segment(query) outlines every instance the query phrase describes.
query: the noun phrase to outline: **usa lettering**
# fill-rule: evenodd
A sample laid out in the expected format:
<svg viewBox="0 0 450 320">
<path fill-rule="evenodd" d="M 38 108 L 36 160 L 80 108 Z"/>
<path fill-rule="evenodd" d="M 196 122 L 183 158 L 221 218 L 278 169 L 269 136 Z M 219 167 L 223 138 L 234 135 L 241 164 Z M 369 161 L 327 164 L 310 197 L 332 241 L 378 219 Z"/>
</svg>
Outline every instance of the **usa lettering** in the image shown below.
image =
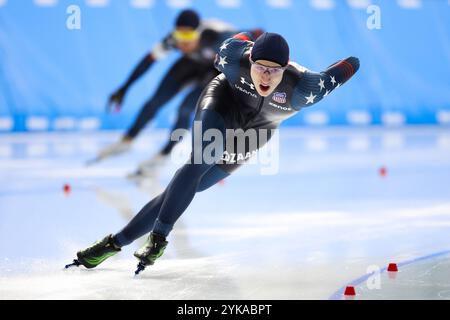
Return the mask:
<svg viewBox="0 0 450 320">
<path fill-rule="evenodd" d="M 230 153 L 227 151 L 224 152 L 222 158 L 220 159 L 228 163 L 232 163 L 241 162 L 245 161 L 249 159 L 257 154 L 257 151 L 255 150 L 251 152 L 247 152 L 245 155 L 241 153 L 235 154 L 237 153 Z"/>
</svg>

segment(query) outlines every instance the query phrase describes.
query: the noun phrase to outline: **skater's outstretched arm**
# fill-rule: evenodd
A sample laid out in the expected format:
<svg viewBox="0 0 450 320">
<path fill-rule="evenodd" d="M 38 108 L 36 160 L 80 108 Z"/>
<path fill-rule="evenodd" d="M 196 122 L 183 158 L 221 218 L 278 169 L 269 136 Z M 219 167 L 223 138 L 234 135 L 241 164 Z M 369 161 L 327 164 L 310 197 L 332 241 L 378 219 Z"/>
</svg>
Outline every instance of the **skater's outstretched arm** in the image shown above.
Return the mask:
<svg viewBox="0 0 450 320">
<path fill-rule="evenodd" d="M 360 64 L 358 58 L 354 57 L 349 57 L 339 61 L 331 65 L 323 72 L 321 74 L 325 76 L 334 77 L 338 83 L 342 84 L 349 80 L 359 69 Z"/>
<path fill-rule="evenodd" d="M 155 57 L 152 52 L 150 52 L 147 54 L 141 59 L 128 78 L 121 88 L 122 90 L 126 92 L 133 83 L 137 80 L 144 74 L 146 73 L 156 60 Z"/>
<path fill-rule="evenodd" d="M 142 75 L 146 73 L 154 63 L 156 61 L 166 56 L 174 46 L 173 40 L 171 34 L 162 41 L 155 46 L 152 51 L 148 53 L 142 58 L 129 76 L 126 81 L 119 89 L 112 93 L 109 98 L 108 105 L 108 110 L 111 110 L 112 105 L 115 105 L 117 109 L 120 109 L 124 98 L 128 90 L 135 81 L 139 79 Z"/>
<path fill-rule="evenodd" d="M 337 62 L 331 65 L 324 71 L 319 73 L 310 71 L 305 69 L 301 71 L 298 82 L 294 90 L 292 104 L 295 108 L 299 109 L 303 107 L 308 107 L 318 102 L 331 93 L 333 90 L 338 88 L 351 78 L 359 69 L 359 59 L 355 57 L 350 57 L 348 58 Z M 302 67 L 296 65 L 297 68 L 302 69 Z"/>
</svg>

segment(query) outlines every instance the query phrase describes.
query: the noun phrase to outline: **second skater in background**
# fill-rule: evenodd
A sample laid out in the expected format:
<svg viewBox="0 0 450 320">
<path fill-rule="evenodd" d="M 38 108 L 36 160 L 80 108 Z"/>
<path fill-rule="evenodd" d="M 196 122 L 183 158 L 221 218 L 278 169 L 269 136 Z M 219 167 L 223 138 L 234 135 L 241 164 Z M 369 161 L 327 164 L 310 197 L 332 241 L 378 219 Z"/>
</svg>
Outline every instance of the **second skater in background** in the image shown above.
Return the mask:
<svg viewBox="0 0 450 320">
<path fill-rule="evenodd" d="M 204 87 L 219 73 L 214 67 L 214 58 L 217 51 L 222 42 L 237 32 L 235 28 L 219 20 L 202 20 L 196 11 L 188 9 L 181 12 L 176 18 L 174 31 L 170 33 L 147 54 L 140 61 L 124 84 L 110 96 L 108 104 L 109 109 L 120 109 L 122 105 L 127 92 L 134 83 L 153 66 L 155 62 L 162 59 L 174 50 L 179 51 L 183 54 L 171 67 L 161 81 L 152 97 L 145 103 L 134 121 L 119 142 L 113 144 L 100 151 L 94 162 L 125 152 L 129 149 L 133 141 L 147 124 L 153 119 L 157 112 L 183 89 L 189 87 L 188 92 L 179 106 L 176 120 L 171 130 L 190 128 L 191 118 L 197 101 Z M 136 171 L 127 177 L 137 179 L 152 175 L 166 160 L 177 142 L 170 139 L 155 156 L 141 163 Z M 258 29 L 250 31 L 255 37 L 263 32 Z"/>
</svg>

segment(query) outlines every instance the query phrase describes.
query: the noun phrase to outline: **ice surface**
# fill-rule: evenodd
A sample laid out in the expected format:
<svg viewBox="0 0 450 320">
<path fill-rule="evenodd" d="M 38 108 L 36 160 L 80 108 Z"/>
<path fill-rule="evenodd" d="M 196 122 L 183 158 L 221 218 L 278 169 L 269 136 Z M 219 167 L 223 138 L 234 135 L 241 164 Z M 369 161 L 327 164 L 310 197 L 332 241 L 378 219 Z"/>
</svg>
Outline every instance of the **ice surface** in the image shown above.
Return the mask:
<svg viewBox="0 0 450 320">
<path fill-rule="evenodd" d="M 391 262 L 401 262 L 449 249 L 448 236 L 450 227 L 450 129 L 443 127 L 385 128 L 283 129 L 280 136 L 280 169 L 277 175 L 261 176 L 257 166 L 249 165 L 240 169 L 222 184 L 198 194 L 169 237 L 169 246 L 164 256 L 135 279 L 133 273 L 137 263 L 132 254 L 143 242 L 137 241 L 93 271 L 80 268 L 62 270 L 75 256 L 75 252 L 109 233 L 117 232 L 148 200 L 164 189 L 178 165 L 170 163 L 162 169 L 158 177 L 139 187 L 123 178 L 140 162 L 153 155 L 164 142 L 166 132 L 153 131 L 141 136 L 130 153 L 90 167 L 84 166 L 85 161 L 93 157 L 97 149 L 118 139 L 120 133 L 8 134 L 0 136 L 0 236 L 0 299 L 328 299 L 340 288 L 366 274 L 368 267 L 375 265 L 382 268 Z M 362 283 L 357 298 L 449 298 L 446 273 L 448 263 L 437 260 L 408 265 L 410 271 L 402 270 L 395 282 L 383 282 L 387 291 L 367 291 Z M 393 290 L 407 285 L 423 281 L 425 290 Z M 61 188 L 67 182 L 73 187 L 70 195 L 64 195 Z M 384 165 L 387 169 L 387 177 L 381 177 L 378 170 Z M 430 269 L 441 270 L 430 276 L 420 276 Z M 178 147 L 178 151 L 189 148 L 185 145 Z"/>
</svg>

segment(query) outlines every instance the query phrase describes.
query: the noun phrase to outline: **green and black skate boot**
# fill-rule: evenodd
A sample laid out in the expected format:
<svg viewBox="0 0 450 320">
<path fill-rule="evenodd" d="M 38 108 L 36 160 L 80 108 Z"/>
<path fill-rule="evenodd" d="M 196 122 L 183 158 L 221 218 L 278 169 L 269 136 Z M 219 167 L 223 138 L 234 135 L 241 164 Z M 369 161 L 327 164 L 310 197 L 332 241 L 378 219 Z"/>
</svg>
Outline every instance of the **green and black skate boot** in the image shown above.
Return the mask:
<svg viewBox="0 0 450 320">
<path fill-rule="evenodd" d="M 114 255 L 122 249 L 116 246 L 113 241 L 113 236 L 111 234 L 98 241 L 91 246 L 83 250 L 77 252 L 77 259 L 74 260 L 72 264 L 66 265 L 65 268 L 68 268 L 72 266 L 77 266 L 82 265 L 89 269 L 94 268 L 104 261 L 108 258 Z"/>
<path fill-rule="evenodd" d="M 165 237 L 161 235 L 151 232 L 146 242 L 143 247 L 142 247 L 134 253 L 134 256 L 139 259 L 139 263 L 135 272 L 135 275 L 139 274 L 140 272 L 144 270 L 147 265 L 153 265 L 158 258 L 161 257 L 164 251 L 168 244 Z"/>
</svg>

